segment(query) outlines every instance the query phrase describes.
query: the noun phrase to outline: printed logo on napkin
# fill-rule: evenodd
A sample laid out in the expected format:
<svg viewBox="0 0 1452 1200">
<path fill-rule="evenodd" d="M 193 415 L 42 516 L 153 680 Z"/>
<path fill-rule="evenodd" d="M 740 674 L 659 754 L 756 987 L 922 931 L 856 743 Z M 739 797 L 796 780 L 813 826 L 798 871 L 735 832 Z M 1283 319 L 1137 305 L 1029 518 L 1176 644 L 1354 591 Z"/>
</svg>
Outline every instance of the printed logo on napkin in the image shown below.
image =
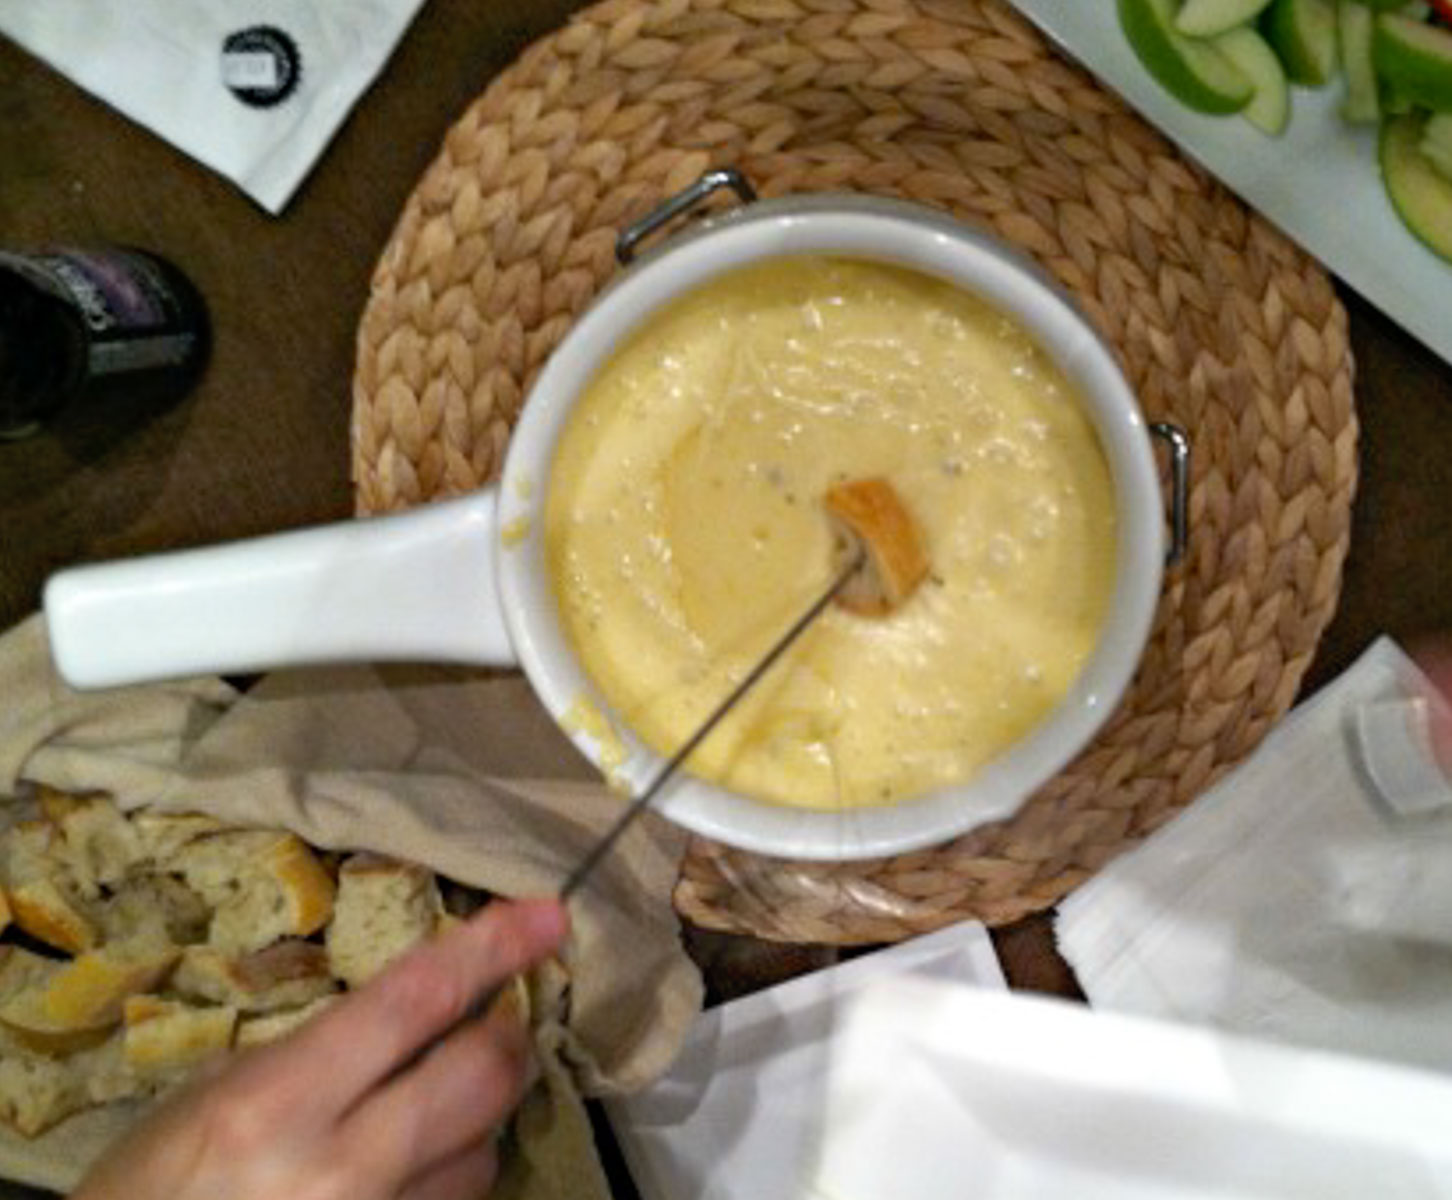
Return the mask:
<svg viewBox="0 0 1452 1200">
<path fill-rule="evenodd" d="M 256 26 L 229 35 L 224 41 L 221 62 L 222 79 L 230 91 L 246 104 L 261 108 L 277 106 L 294 93 L 301 77 L 301 56 L 296 43 L 287 33 L 273 26 Z"/>
</svg>

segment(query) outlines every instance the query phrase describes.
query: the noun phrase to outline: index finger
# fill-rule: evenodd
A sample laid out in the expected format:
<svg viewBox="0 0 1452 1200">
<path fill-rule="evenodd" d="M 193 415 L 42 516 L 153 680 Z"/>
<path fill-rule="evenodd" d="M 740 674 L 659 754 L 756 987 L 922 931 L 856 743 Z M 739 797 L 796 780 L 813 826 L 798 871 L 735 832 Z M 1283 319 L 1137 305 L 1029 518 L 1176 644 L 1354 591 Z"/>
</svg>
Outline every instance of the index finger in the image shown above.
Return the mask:
<svg viewBox="0 0 1452 1200">
<path fill-rule="evenodd" d="M 566 936 L 569 920 L 563 904 L 554 900 L 514 902 L 496 901 L 465 922 L 403 956 L 353 994 L 303 1027 L 290 1041 L 287 1059 L 276 1064 L 279 1071 L 304 1077 L 314 1104 L 337 1114 L 345 1110 L 465 1014 L 477 997 L 556 951 Z"/>
</svg>

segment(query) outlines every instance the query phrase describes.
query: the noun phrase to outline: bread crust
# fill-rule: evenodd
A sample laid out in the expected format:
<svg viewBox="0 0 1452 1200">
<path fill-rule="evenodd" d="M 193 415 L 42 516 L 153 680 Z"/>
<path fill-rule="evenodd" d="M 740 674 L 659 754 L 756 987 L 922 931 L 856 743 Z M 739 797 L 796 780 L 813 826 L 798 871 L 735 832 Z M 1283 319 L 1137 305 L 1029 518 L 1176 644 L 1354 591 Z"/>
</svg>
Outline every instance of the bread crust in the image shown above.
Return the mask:
<svg viewBox="0 0 1452 1200">
<path fill-rule="evenodd" d="M 70 869 L 57 852 L 61 836 L 49 821 L 42 818 L 19 821 L 5 835 L 4 880 L 11 919 L 20 930 L 49 945 L 69 953 L 81 953 L 99 942 L 97 926 L 83 899 Z"/>
<path fill-rule="evenodd" d="M 865 556 L 864 568 L 854 575 L 836 596 L 839 605 L 860 615 L 885 616 L 902 605 L 929 574 L 929 562 L 916 524 L 895 489 L 885 478 L 871 477 L 837 483 L 827 490 L 823 501 L 839 536 L 838 559 L 841 568 L 858 552 Z"/>
<path fill-rule="evenodd" d="M 305 1005 L 335 989 L 324 947 L 311 942 L 288 939 L 241 957 L 230 957 L 211 945 L 187 946 L 171 980 L 172 989 L 184 996 L 235 1007 L 242 1012 L 267 1012 Z"/>
<path fill-rule="evenodd" d="M 237 1009 L 227 1006 L 197 1006 L 152 995 L 136 995 L 125 1001 L 123 1016 L 124 1032 L 123 1049 L 126 1065 L 144 1075 L 174 1075 L 194 1067 L 208 1058 L 231 1049 L 238 1019 Z"/>
<path fill-rule="evenodd" d="M 34 1049 L 51 1053 L 68 1053 L 103 1041 L 108 1031 L 120 1022 L 126 999 L 161 985 L 177 959 L 177 948 L 166 944 L 147 943 L 101 947 L 84 953 L 65 963 L 50 962 L 36 969 L 36 981 L 0 1002 L 0 1022 L 22 1043 Z"/>
<path fill-rule="evenodd" d="M 37 879 L 13 888 L 9 894 L 9 906 L 16 926 L 34 938 L 58 949 L 74 954 L 85 952 L 97 945 L 98 935 L 95 923 L 53 880 Z"/>
<path fill-rule="evenodd" d="M 326 936 L 331 972 L 350 987 L 359 987 L 401 953 L 438 931 L 445 911 L 434 874 L 420 865 L 362 853 L 346 860 L 340 869 L 335 911 Z"/>
</svg>

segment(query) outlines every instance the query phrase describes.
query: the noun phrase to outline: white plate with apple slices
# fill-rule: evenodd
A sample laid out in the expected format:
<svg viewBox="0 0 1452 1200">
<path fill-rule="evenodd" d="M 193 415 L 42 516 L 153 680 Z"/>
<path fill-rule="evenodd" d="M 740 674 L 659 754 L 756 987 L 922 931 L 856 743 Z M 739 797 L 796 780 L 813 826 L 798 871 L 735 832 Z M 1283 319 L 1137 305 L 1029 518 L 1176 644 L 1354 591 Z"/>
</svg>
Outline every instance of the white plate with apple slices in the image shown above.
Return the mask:
<svg viewBox="0 0 1452 1200">
<path fill-rule="evenodd" d="M 1452 74 L 1441 74 L 1438 38 L 1428 51 L 1414 31 L 1407 41 L 1418 104 L 1412 116 L 1399 119 L 1380 112 L 1386 94 L 1383 45 L 1378 53 L 1382 68 L 1370 67 L 1357 49 L 1358 35 L 1369 41 L 1390 0 L 1375 4 L 1338 0 L 1272 0 L 1283 11 L 1271 12 L 1253 0 L 1008 0 L 1058 44 L 1206 168 L 1366 298 L 1452 364 L 1452 263 L 1424 244 L 1398 215 L 1398 207 L 1421 229 L 1422 237 L 1452 254 L 1452 188 L 1422 152 L 1428 93 L 1436 100 L 1444 84 L 1452 107 Z M 1331 78 L 1322 86 L 1303 86 L 1281 76 L 1264 60 L 1267 49 L 1285 75 L 1314 78 L 1318 70 Z M 1223 31 L 1190 39 L 1179 25 L 1245 31 L 1225 40 Z M 1140 48 L 1162 39 L 1161 53 L 1149 52 L 1153 74 L 1125 32 L 1129 26 Z M 1383 181 L 1380 156 L 1393 163 L 1390 180 L 1396 205 Z M 1393 98 L 1393 108 L 1408 105 L 1406 98 Z M 1352 31 L 1343 39 L 1338 24 Z"/>
</svg>

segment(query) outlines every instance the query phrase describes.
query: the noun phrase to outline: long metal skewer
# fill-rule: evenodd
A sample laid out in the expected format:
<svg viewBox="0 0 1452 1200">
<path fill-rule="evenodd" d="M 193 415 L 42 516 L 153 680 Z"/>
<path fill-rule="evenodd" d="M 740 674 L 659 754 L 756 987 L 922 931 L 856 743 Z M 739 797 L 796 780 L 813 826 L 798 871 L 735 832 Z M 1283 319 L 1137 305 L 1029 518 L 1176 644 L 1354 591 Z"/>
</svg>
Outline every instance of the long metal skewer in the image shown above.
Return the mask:
<svg viewBox="0 0 1452 1200">
<path fill-rule="evenodd" d="M 777 641 L 667 762 L 662 765 L 644 790 L 632 802 L 569 875 L 560 888 L 559 898 L 566 901 L 577 891 L 627 829 L 647 808 L 665 784 L 737 703 L 826 608 L 864 562 L 864 555 L 859 553 L 831 584 Z M 483 1016 L 507 985 L 497 985 L 479 995 L 463 1014 L 396 1068 L 392 1074 L 397 1075 L 417 1064 L 424 1056 L 466 1024 Z"/>
<path fill-rule="evenodd" d="M 559 893 L 561 900 L 567 900 L 578 890 L 615 843 L 647 807 L 673 775 L 749 690 L 827 607 L 863 563 L 863 556 L 859 553 L 830 585 L 778 640 L 675 753 L 662 765 L 646 787 L 632 802 L 564 881 Z"/>
</svg>

